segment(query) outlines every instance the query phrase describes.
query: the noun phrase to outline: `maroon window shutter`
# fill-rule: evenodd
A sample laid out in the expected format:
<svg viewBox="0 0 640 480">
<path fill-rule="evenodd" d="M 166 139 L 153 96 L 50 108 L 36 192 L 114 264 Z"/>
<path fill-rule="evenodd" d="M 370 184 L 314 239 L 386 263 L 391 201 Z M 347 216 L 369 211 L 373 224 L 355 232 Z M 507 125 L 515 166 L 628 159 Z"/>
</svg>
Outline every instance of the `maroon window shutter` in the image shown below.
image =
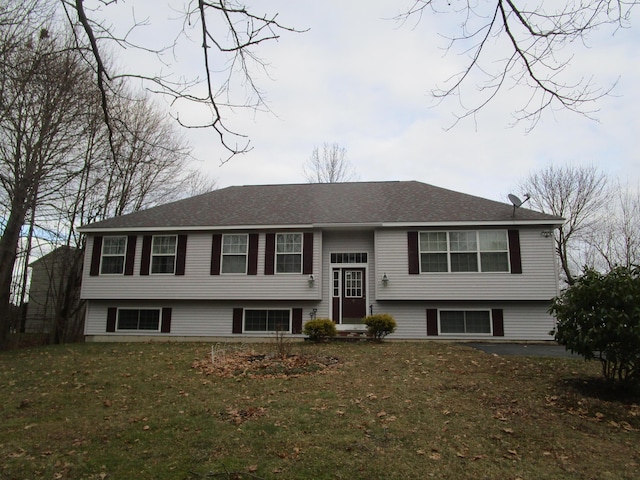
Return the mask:
<svg viewBox="0 0 640 480">
<path fill-rule="evenodd" d="M 169 307 L 165 307 L 167 308 L 162 308 L 161 331 L 163 333 L 170 333 L 171 329 L 171 325 L 172 309 Z"/>
<path fill-rule="evenodd" d="M 248 257 L 248 266 L 247 271 L 248 275 L 257 275 L 258 255 L 258 246 L 259 234 L 255 233 L 249 234 Z"/>
<path fill-rule="evenodd" d="M 437 309 L 426 309 L 427 336 L 438 336 Z"/>
<path fill-rule="evenodd" d="M 125 262 L 124 275 L 133 275 L 136 244 L 137 240 L 137 236 L 133 235 L 127 236 L 126 255 Z"/>
<path fill-rule="evenodd" d="M 101 256 L 102 244 L 103 236 L 94 236 L 93 243 L 91 262 L 90 269 L 90 276 L 95 276 L 99 275 L 100 267 Z"/>
<path fill-rule="evenodd" d="M 233 308 L 233 313 L 232 334 L 242 334 L 243 326 L 243 308 Z"/>
<path fill-rule="evenodd" d="M 187 235 L 178 235 L 177 242 L 176 266 L 175 271 L 175 275 L 184 275 L 185 273 L 186 256 L 187 242 Z"/>
<path fill-rule="evenodd" d="M 522 274 L 521 253 L 520 247 L 519 230 L 508 230 L 508 238 L 509 250 L 511 269 L 511 274 Z"/>
<path fill-rule="evenodd" d="M 265 275 L 274 275 L 275 253 L 275 233 L 266 233 L 265 258 L 265 264 L 264 271 Z"/>
<path fill-rule="evenodd" d="M 419 261 L 418 242 L 418 231 L 408 231 L 408 258 L 409 274 L 419 274 L 420 265 Z"/>
<path fill-rule="evenodd" d="M 213 234 L 212 239 L 212 247 L 211 258 L 210 275 L 219 275 L 221 270 L 221 256 L 222 238 L 222 234 Z"/>
<path fill-rule="evenodd" d="M 504 336 L 504 331 L 503 310 L 501 309 L 492 309 L 491 313 L 492 315 L 493 332 L 493 336 L 497 336 L 502 337 Z"/>
<path fill-rule="evenodd" d="M 117 308 L 115 307 L 109 307 L 107 311 L 107 318 L 106 331 L 109 332 L 115 332 L 116 328 L 117 314 Z"/>
<path fill-rule="evenodd" d="M 303 309 L 302 308 L 292 308 L 292 334 L 302 334 Z"/>
<path fill-rule="evenodd" d="M 313 239 L 314 235 L 311 231 L 303 234 L 303 274 L 313 274 Z"/>
<path fill-rule="evenodd" d="M 143 238 L 142 251 L 141 260 L 140 275 L 149 275 L 151 255 L 152 237 L 151 235 L 144 235 Z"/>
</svg>

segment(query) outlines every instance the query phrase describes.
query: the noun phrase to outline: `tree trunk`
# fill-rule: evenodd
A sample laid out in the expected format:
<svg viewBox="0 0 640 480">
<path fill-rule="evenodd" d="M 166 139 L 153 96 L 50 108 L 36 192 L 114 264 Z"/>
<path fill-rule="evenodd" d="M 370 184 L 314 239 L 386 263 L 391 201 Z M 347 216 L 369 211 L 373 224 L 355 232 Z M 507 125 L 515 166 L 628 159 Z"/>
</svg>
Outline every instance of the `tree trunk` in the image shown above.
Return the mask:
<svg viewBox="0 0 640 480">
<path fill-rule="evenodd" d="M 12 202 L 10 215 L 0 241 L 0 348 L 6 344 L 9 334 L 11 326 L 10 318 L 11 316 L 11 288 L 18 244 L 20 236 L 20 232 L 25 220 L 26 214 L 26 209 L 23 202 L 17 199 Z"/>
</svg>

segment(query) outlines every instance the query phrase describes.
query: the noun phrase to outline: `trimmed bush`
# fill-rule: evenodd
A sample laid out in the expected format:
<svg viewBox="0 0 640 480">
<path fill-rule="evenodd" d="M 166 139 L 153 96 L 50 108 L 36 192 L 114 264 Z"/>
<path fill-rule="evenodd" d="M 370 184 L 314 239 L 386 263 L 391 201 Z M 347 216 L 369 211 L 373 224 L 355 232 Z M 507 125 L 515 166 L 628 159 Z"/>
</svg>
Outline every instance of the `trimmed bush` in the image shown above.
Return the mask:
<svg viewBox="0 0 640 480">
<path fill-rule="evenodd" d="M 316 342 L 319 342 L 331 337 L 333 337 L 337 334 L 335 323 L 331 320 L 327 318 L 317 318 L 319 319 L 310 320 L 304 325 L 303 332 L 306 335 L 312 340 Z"/>
<path fill-rule="evenodd" d="M 395 319 L 389 314 L 381 314 L 371 315 L 364 318 L 363 322 L 367 327 L 368 333 L 377 340 L 380 341 L 386 336 L 394 332 L 397 326 Z"/>
</svg>

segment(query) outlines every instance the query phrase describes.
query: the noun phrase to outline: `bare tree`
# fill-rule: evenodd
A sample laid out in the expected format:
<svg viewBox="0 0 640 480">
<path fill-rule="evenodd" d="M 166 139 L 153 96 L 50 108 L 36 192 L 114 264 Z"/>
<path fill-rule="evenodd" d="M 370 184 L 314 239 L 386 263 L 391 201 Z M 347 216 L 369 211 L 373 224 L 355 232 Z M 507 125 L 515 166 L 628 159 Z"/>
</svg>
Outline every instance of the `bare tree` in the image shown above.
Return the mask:
<svg viewBox="0 0 640 480">
<path fill-rule="evenodd" d="M 82 82 L 88 78 L 76 51 L 66 47 L 44 26 L 23 37 L 19 46 L 4 55 L 0 64 L 0 75 L 3 79 L 3 102 L 6 106 L 0 119 L 0 187 L 4 190 L 8 215 L 0 240 L 0 344 L 6 340 L 9 329 L 7 312 L 10 307 L 11 284 L 21 230 L 29 213 L 35 211 L 37 205 L 56 197 L 69 179 L 77 174 L 73 152 L 84 129 L 85 93 L 90 90 L 91 83 Z"/>
<path fill-rule="evenodd" d="M 610 197 L 607 176 L 594 166 L 576 167 L 569 166 L 557 167 L 550 166 L 537 172 L 532 173 L 520 183 L 519 189 L 529 194 L 532 207 L 540 211 L 566 218 L 563 226 L 555 232 L 555 244 L 564 278 L 569 286 L 575 283 L 576 275 L 584 265 L 583 258 L 588 245 L 591 232 L 595 229 L 603 208 Z"/>
<path fill-rule="evenodd" d="M 601 266 L 608 271 L 617 266 L 630 267 L 640 265 L 640 190 L 631 188 L 617 183 L 612 190 L 611 199 L 603 208 L 600 221 L 588 238 L 588 242 L 592 250 L 592 256 L 590 263 L 596 266 Z"/>
<path fill-rule="evenodd" d="M 346 149 L 340 146 L 336 143 L 330 144 L 324 143 L 321 150 L 316 146 L 307 162 L 303 166 L 303 172 L 305 177 L 309 183 L 334 183 L 350 181 L 355 179 L 356 175 L 353 167 L 346 157 Z"/>
<path fill-rule="evenodd" d="M 467 58 L 466 67 L 447 81 L 446 87 L 434 90 L 433 95 L 438 99 L 462 95 L 465 86 L 475 87 L 480 95 L 471 105 L 466 98 L 461 100 L 462 113 L 457 115 L 457 120 L 474 115 L 502 92 L 518 85 L 529 87 L 529 96 L 524 98 L 516 114 L 518 120 L 528 120 L 532 129 L 546 108 L 563 108 L 589 116 L 593 111 L 593 102 L 607 94 L 612 87 L 603 88 L 596 85 L 591 77 L 572 76 L 570 69 L 573 57 L 566 49 L 570 44 L 583 44 L 591 32 L 606 26 L 616 29 L 629 26 L 631 10 L 638 2 L 634 0 L 542 0 L 534 2 L 516 2 L 512 0 L 489 0 L 473 2 L 456 2 L 448 0 L 415 0 L 409 9 L 396 18 L 403 22 L 413 19 L 418 21 L 426 14 L 436 14 L 444 32 L 459 32 L 442 34 L 449 40 L 447 51 L 461 54 Z"/>
<path fill-rule="evenodd" d="M 185 196 L 184 191 L 197 174 L 187 168 L 191 150 L 177 128 L 147 96 L 135 96 L 122 88 L 113 104 L 115 130 L 112 138 L 116 156 L 112 156 L 111 146 L 106 139 L 108 135 L 106 127 L 98 118 L 97 103 L 90 105 L 92 113 L 91 124 L 83 138 L 84 150 L 82 173 L 66 185 L 64 198 L 59 200 L 50 211 L 40 212 L 40 230 L 57 237 L 56 246 L 62 246 L 67 267 L 64 271 L 50 269 L 52 299 L 48 299 L 53 322 L 51 341 L 57 343 L 76 339 L 81 329 L 83 317 L 79 313 L 84 306 L 79 294 L 81 282 L 83 253 L 85 246 L 84 236 L 79 234 L 77 228 L 84 224 L 163 203 Z"/>
</svg>

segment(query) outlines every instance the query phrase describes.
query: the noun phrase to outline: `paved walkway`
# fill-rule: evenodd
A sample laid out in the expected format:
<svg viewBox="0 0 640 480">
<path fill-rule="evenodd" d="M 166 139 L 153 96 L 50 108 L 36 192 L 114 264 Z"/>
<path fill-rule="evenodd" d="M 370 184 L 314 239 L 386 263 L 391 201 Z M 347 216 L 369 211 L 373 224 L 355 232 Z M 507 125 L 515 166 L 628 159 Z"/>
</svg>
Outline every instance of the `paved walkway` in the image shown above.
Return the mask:
<svg viewBox="0 0 640 480">
<path fill-rule="evenodd" d="M 498 343 L 464 343 L 463 345 L 475 348 L 484 352 L 503 356 L 510 355 L 526 356 L 547 357 L 581 358 L 566 350 L 564 346 L 558 345 L 553 343 L 541 344 Z"/>
</svg>

